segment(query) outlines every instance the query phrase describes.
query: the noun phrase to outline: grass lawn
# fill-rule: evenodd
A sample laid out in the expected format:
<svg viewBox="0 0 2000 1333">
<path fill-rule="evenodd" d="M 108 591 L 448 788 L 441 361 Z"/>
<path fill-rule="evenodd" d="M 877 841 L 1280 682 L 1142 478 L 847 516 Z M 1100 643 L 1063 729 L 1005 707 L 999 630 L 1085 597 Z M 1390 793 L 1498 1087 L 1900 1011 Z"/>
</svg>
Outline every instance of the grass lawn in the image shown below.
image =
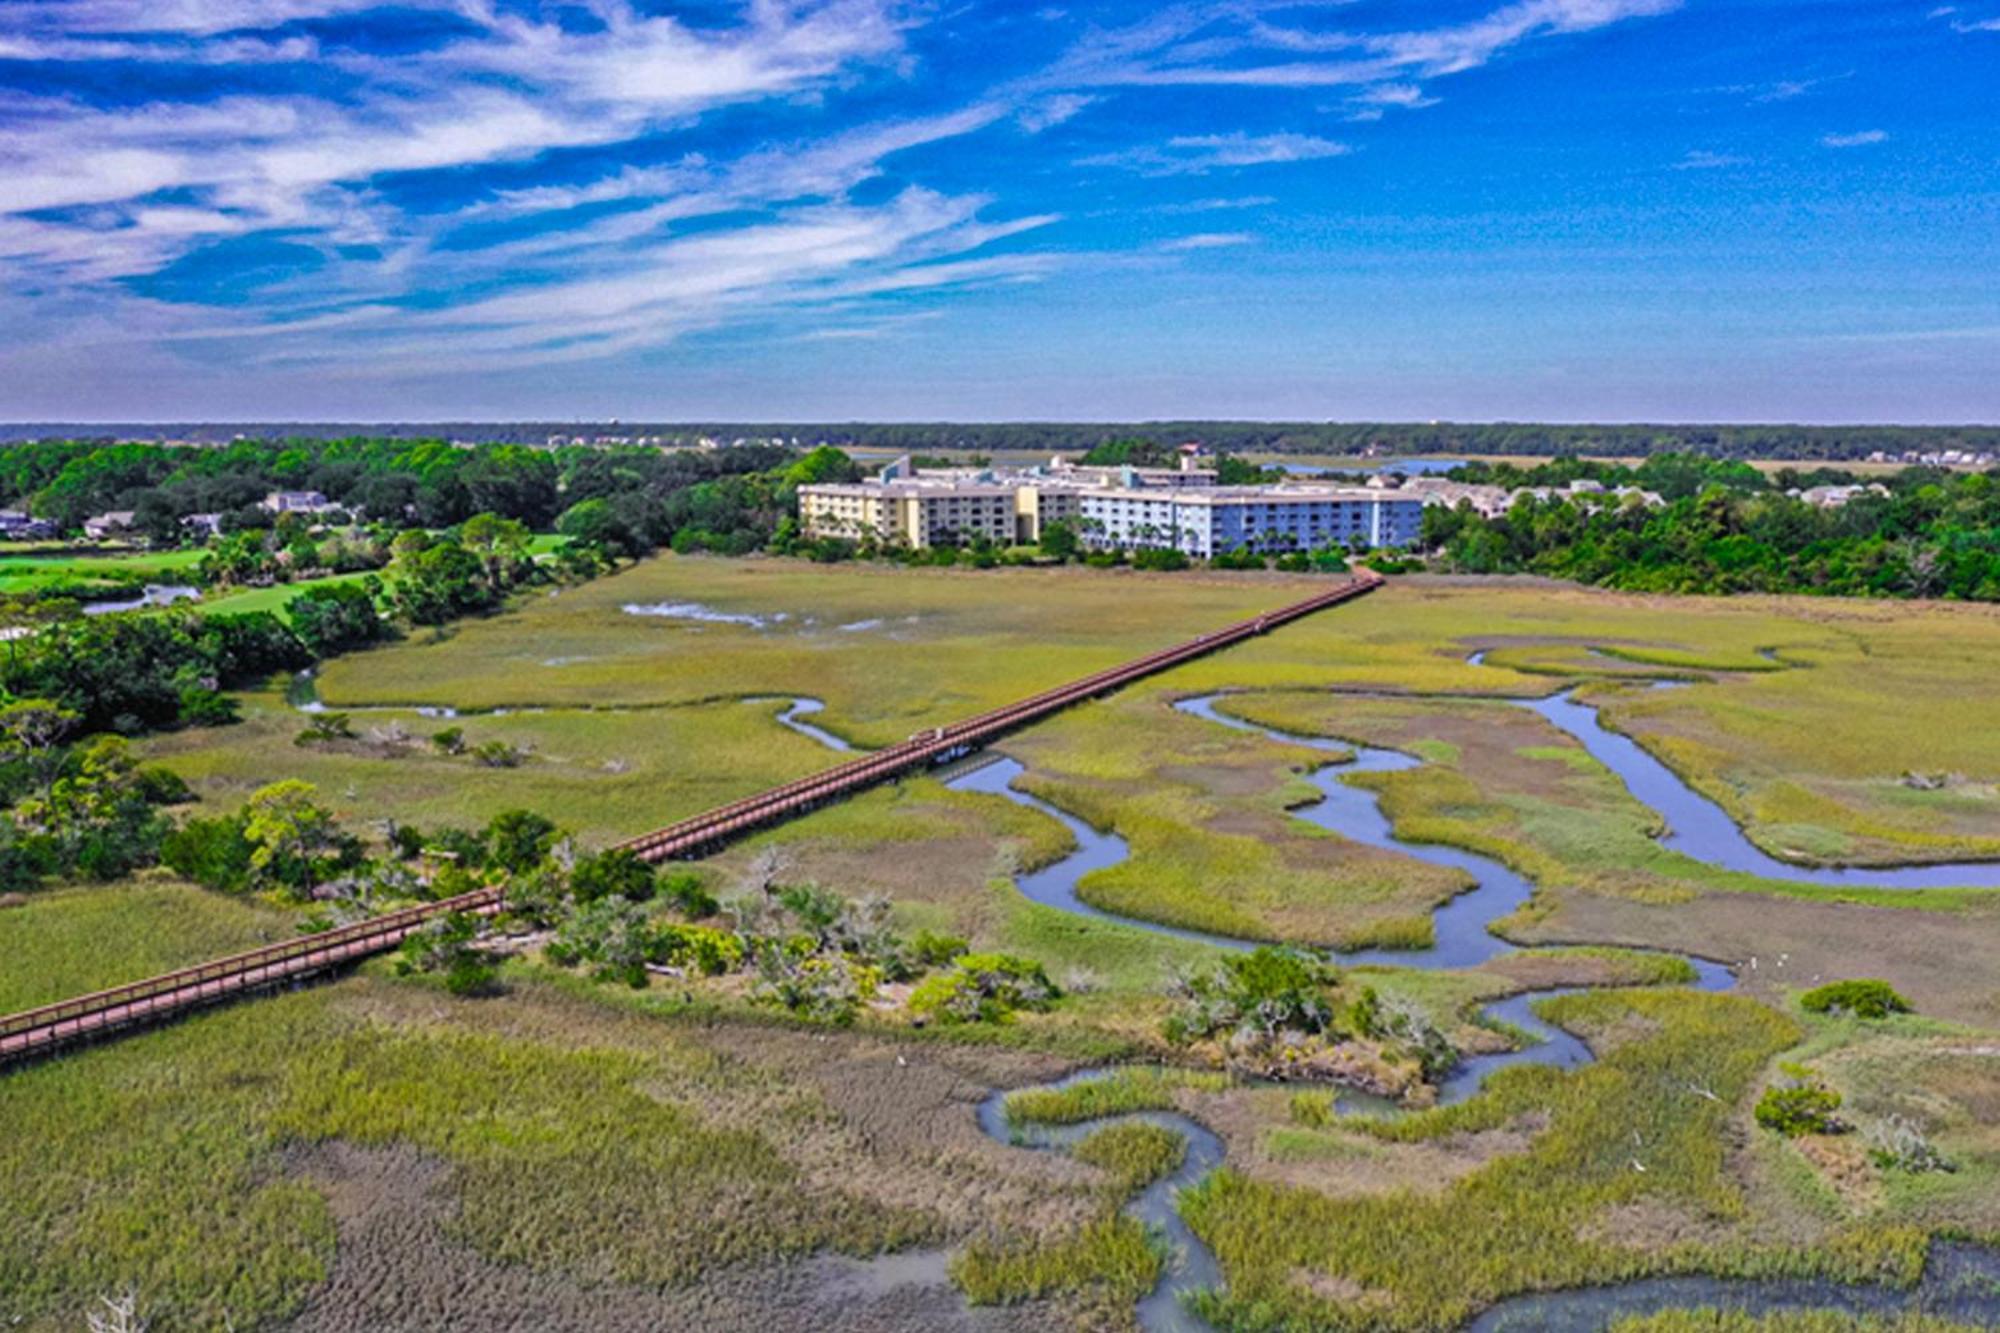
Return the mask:
<svg viewBox="0 0 2000 1333">
<path fill-rule="evenodd" d="M 159 552 L 127 551 L 95 555 L 18 553 L 0 550 L 0 593 L 22 592 L 53 584 L 139 580 L 166 581 L 193 568 L 206 553 L 200 549 Z"/>
<path fill-rule="evenodd" d="M 204 599 L 199 605 L 200 611 L 229 614 L 238 614 L 266 611 L 288 620 L 284 608 L 295 597 L 309 588 L 359 582 L 370 576 L 370 572 L 363 571 L 223 593 Z"/>
</svg>

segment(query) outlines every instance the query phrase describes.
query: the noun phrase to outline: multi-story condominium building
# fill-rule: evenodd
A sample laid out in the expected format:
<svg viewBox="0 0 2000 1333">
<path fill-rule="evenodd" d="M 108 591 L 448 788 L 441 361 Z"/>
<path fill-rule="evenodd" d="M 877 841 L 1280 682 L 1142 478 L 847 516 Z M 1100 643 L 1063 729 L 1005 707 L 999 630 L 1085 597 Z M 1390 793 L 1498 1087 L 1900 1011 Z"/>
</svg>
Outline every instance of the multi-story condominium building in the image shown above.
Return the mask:
<svg viewBox="0 0 2000 1333">
<path fill-rule="evenodd" d="M 921 548 L 941 543 L 964 544 L 982 538 L 1004 546 L 1017 540 L 1017 486 L 988 482 L 927 483 L 913 480 L 891 481 L 812 485 L 799 488 L 802 528 L 808 536 L 858 540 L 869 535 L 879 542 Z"/>
<path fill-rule="evenodd" d="M 1201 559 L 1243 548 L 1262 554 L 1312 550 L 1325 546 L 1402 547 L 1419 541 L 1423 502 L 1419 497 L 1365 489 L 1309 485 L 1221 487 L 1207 469 L 1088 468 L 1060 466 L 1005 472 L 965 469 L 915 471 L 900 459 L 873 481 L 800 487 L 802 529 L 810 537 L 862 538 L 919 548 L 939 543 L 965 544 L 982 538 L 998 544 L 1039 542 L 1048 523 L 1069 521 L 1086 544 L 1103 549 L 1170 547 Z"/>
<path fill-rule="evenodd" d="M 1142 547 L 1172 548 L 1203 559 L 1242 548 L 1262 555 L 1311 550 L 1326 546 L 1398 547 L 1415 545 L 1420 538 L 1422 501 L 1364 489 L 1284 485 L 1153 490 L 1125 487 L 1082 492 L 1080 503 L 1081 534 L 1088 545 L 1127 550 Z"/>
</svg>

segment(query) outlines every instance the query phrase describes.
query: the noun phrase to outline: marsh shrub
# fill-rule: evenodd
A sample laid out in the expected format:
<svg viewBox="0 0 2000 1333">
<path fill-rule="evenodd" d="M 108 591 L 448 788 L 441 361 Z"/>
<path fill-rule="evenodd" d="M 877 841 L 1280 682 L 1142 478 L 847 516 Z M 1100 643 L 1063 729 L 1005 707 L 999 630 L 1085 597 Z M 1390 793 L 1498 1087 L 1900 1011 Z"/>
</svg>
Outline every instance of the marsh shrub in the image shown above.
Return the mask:
<svg viewBox="0 0 2000 1333">
<path fill-rule="evenodd" d="M 542 862 L 561 835 L 561 830 L 550 820 L 532 811 L 516 809 L 503 812 L 493 818 L 486 827 L 483 839 L 489 864 L 513 874 L 530 872 Z"/>
<path fill-rule="evenodd" d="M 1328 990 L 1339 981 L 1336 970 L 1298 949 L 1263 945 L 1250 953 L 1225 959 L 1213 969 L 1179 979 L 1174 986 L 1180 1003 L 1166 1023 L 1168 1039 L 1181 1043 L 1231 1032 L 1268 1037 L 1283 1031 L 1318 1033 L 1328 1030 L 1335 1017 Z"/>
<path fill-rule="evenodd" d="M 1060 994 L 1037 961 L 1014 955 L 987 953 L 961 955 L 950 969 L 928 977 L 912 992 L 909 1003 L 912 1014 L 947 1024 L 1008 1021 L 1018 1009 L 1046 1010 Z"/>
<path fill-rule="evenodd" d="M 498 973 L 492 957 L 477 944 L 483 927 L 478 918 L 466 913 L 451 913 L 428 922 L 405 938 L 400 947 L 396 968 L 399 975 L 442 974 L 446 989 L 455 995 L 468 996 L 492 992 Z"/>
<path fill-rule="evenodd" d="M 619 898 L 634 902 L 646 901 L 652 897 L 657 886 L 655 870 L 628 849 L 614 849 L 577 859 L 570 872 L 569 889 L 580 903 L 590 903 L 607 898 Z"/>
<path fill-rule="evenodd" d="M 699 874 L 683 870 L 660 877 L 658 884 L 659 899 L 692 920 L 714 916 L 721 909 L 718 900 L 707 888 Z"/>
<path fill-rule="evenodd" d="M 482 766 L 498 768 L 518 768 L 527 758 L 526 750 L 502 740 L 491 740 L 473 747 L 471 753 L 474 760 Z"/>
<path fill-rule="evenodd" d="M 572 967 L 591 963 L 595 979 L 620 981 L 634 988 L 643 988 L 647 982 L 645 967 L 655 943 L 653 928 L 639 905 L 614 895 L 581 904 L 563 920 L 545 950 L 548 959 L 559 966 Z"/>
<path fill-rule="evenodd" d="M 1797 1065 L 1782 1065 L 1787 1081 L 1766 1090 L 1755 1107 L 1754 1114 L 1758 1123 L 1787 1137 L 1844 1133 L 1848 1127 L 1836 1114 L 1844 1101 L 1840 1093 L 1822 1083 L 1813 1071 Z"/>
<path fill-rule="evenodd" d="M 1807 992 L 1801 997 L 1801 1006 L 1809 1012 L 1828 1014 L 1851 1014 L 1865 1019 L 1878 1020 L 1896 1014 L 1913 1012 L 1910 1003 L 1885 981 L 1872 979 L 1851 979 L 1827 984 Z"/>
<path fill-rule="evenodd" d="M 698 925 L 682 925 L 668 923 L 657 928 L 649 954 L 652 961 L 710 976 L 721 975 L 738 970 L 746 959 L 746 948 L 742 939 L 734 933 Z"/>
<path fill-rule="evenodd" d="M 1865 1136 L 1871 1160 L 1879 1167 L 1913 1174 L 1956 1171 L 1956 1166 L 1938 1151 L 1918 1124 L 1896 1112 L 1870 1125 Z"/>
<path fill-rule="evenodd" d="M 759 978 L 753 993 L 758 1000 L 781 1007 L 801 1017 L 843 1026 L 852 1023 L 861 1004 L 873 996 L 881 980 L 881 970 L 841 955 L 825 956 L 769 939 L 759 941 L 756 956 Z"/>
<path fill-rule="evenodd" d="M 923 967 L 938 967 L 948 965 L 969 950 L 969 942 L 963 937 L 921 930 L 911 939 L 909 952 L 912 960 Z"/>
<path fill-rule="evenodd" d="M 190 819 L 164 837 L 160 854 L 164 863 L 180 875 L 207 888 L 228 892 L 246 891 L 252 881 L 251 846 L 245 835 L 246 818 L 239 812 L 225 817 Z"/>
</svg>

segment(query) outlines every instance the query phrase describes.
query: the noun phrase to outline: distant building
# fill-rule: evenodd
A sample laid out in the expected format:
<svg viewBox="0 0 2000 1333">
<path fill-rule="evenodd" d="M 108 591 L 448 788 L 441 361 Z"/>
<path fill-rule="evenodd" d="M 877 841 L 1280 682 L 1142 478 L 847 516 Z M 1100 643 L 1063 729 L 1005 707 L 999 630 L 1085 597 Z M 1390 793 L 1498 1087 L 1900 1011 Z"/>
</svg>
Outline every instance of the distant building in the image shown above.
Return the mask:
<svg viewBox="0 0 2000 1333">
<path fill-rule="evenodd" d="M 0 539 L 19 541 L 46 540 L 55 537 L 58 531 L 55 524 L 47 520 L 34 518 L 24 511 L 0 510 Z"/>
<path fill-rule="evenodd" d="M 221 513 L 200 513 L 183 516 L 180 521 L 181 526 L 191 535 L 203 538 L 213 537 L 221 534 Z"/>
<path fill-rule="evenodd" d="M 92 540 L 104 540 L 110 537 L 128 532 L 134 527 L 135 511 L 108 511 L 102 514 L 87 518 L 82 525 L 86 537 Z"/>
<path fill-rule="evenodd" d="M 1123 487 L 1083 492 L 1080 507 L 1084 542 L 1100 549 L 1172 548 L 1195 558 L 1210 558 L 1240 549 L 1267 555 L 1332 547 L 1413 547 L 1420 539 L 1423 501 L 1361 488 L 1296 485 L 1152 489 Z"/>
<path fill-rule="evenodd" d="M 1046 467 L 1001 471 L 990 469 L 914 469 L 907 456 L 891 462 L 870 482 L 804 486 L 799 491 L 803 527 L 808 536 L 874 540 L 919 548 L 941 543 L 961 544 L 982 539 L 998 544 L 1039 542 L 1051 522 L 1069 522 L 1086 544 L 1103 550 L 1169 546 L 1202 559 L 1241 548 L 1263 553 L 1314 549 L 1324 545 L 1409 546 L 1420 538 L 1422 499 L 1361 489 L 1295 484 L 1258 487 L 1219 487 L 1213 470 L 1196 468 L 1188 454 L 1177 468 L 1081 467 L 1056 459 Z"/>
<path fill-rule="evenodd" d="M 339 509 L 339 505 L 329 501 L 323 493 L 313 490 L 299 491 L 275 491 L 270 493 L 259 503 L 259 507 L 274 514 L 292 513 L 317 514 Z"/>
<path fill-rule="evenodd" d="M 1856 498 L 1866 495 L 1888 497 L 1891 493 L 1887 487 L 1878 483 L 1868 484 L 1821 486 L 1787 492 L 1794 498 L 1814 507 L 1824 509 L 1837 509 L 1845 506 Z"/>
</svg>

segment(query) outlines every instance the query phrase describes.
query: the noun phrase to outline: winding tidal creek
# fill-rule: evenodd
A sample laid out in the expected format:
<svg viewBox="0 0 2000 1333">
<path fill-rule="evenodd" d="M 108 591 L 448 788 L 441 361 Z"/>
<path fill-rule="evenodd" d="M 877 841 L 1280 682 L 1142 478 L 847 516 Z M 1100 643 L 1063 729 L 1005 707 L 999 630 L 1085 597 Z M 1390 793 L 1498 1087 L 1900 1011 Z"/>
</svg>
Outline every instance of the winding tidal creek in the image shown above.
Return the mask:
<svg viewBox="0 0 2000 1333">
<path fill-rule="evenodd" d="M 1600 1330 L 1616 1319 L 1668 1309 L 1712 1305 L 1754 1313 L 1807 1309 L 1887 1314 L 1919 1308 L 1935 1315 L 2000 1326 L 2000 1252 L 1940 1243 L 1916 1291 L 1824 1281 L 1663 1278 L 1520 1297 L 1496 1304 L 1470 1326 L 1481 1333 Z M 1222 712 L 1214 694 L 1177 701 L 1180 712 L 1280 742 L 1352 756 L 1309 775 L 1323 797 L 1293 815 L 1355 842 L 1463 871 L 1475 884 L 1434 911 L 1435 947 L 1424 950 L 1377 949 L 1342 955 L 1341 962 L 1439 970 L 1477 967 L 1512 948 L 1488 929 L 1528 901 L 1533 885 L 1496 860 L 1457 848 L 1409 842 L 1395 835 L 1373 792 L 1345 783 L 1347 775 L 1411 769 L 1424 761 L 1400 751 L 1275 731 Z M 1820 870 L 1788 865 L 1756 849 L 1721 808 L 1698 794 L 1633 741 L 1602 726 L 1595 709 L 1567 692 L 1544 699 L 1518 701 L 1576 739 L 1664 821 L 1663 844 L 1710 865 L 1786 880 L 1852 887 L 2000 886 L 2000 863 L 1971 863 L 1913 868 Z M 1161 1282 L 1139 1305 L 1139 1323 L 1149 1333 L 1189 1333 L 1209 1327 L 1185 1307 L 1185 1295 L 1222 1284 L 1218 1263 L 1175 1210 L 1175 1195 L 1224 1163 L 1227 1149 L 1215 1133 L 1179 1112 L 1140 1112 L 1055 1127 L 1013 1125 L 1007 1120 L 1002 1091 L 982 1103 L 978 1121 L 990 1137 L 1032 1149 L 1059 1151 L 1105 1125 L 1135 1118 L 1170 1128 L 1187 1138 L 1187 1158 L 1179 1170 L 1146 1188 L 1127 1205 L 1128 1214 L 1165 1236 L 1170 1254 Z M 998 758 L 948 780 L 954 789 L 996 794 L 1059 820 L 1076 840 L 1076 851 L 1049 866 L 1016 877 L 1023 895 L 1045 906 L 1232 950 L 1255 944 L 1109 913 L 1079 898 L 1078 880 L 1129 856 L 1128 844 L 1011 785 L 1024 769 L 1015 759 Z M 1536 1016 L 1534 1004 L 1566 989 L 1520 992 L 1481 1010 L 1538 1038 L 1522 1049 L 1466 1058 L 1439 1086 L 1441 1104 L 1469 1098 L 1496 1069 L 1525 1062 L 1572 1069 L 1594 1058 L 1584 1041 Z M 1690 958 L 1700 988 L 1723 991 L 1736 983 L 1730 968 L 1711 960 Z M 1384 1114 L 1380 1099 L 1343 1095 L 1338 1110 Z M 1115 1067 L 1081 1071 L 1046 1087 L 1061 1087 L 1116 1074 Z"/>
</svg>

